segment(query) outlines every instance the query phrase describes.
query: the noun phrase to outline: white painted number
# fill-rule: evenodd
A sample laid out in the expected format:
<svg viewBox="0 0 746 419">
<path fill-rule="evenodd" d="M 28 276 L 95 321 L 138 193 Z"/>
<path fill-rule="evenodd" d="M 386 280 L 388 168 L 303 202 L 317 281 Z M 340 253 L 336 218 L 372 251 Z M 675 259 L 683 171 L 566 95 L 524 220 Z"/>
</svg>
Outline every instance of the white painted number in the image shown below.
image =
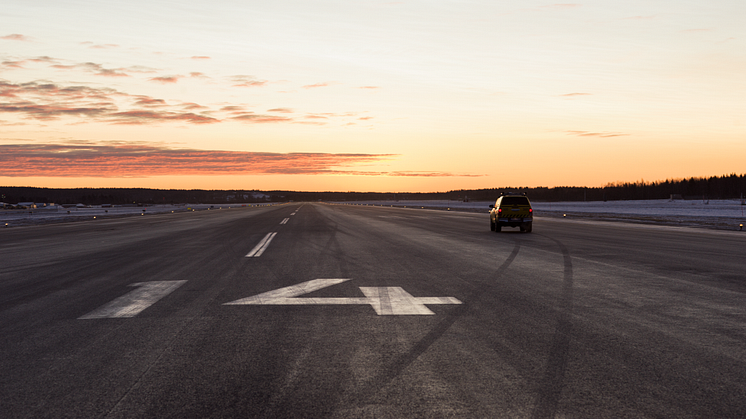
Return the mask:
<svg viewBox="0 0 746 419">
<path fill-rule="evenodd" d="M 405 291 L 400 287 L 359 287 L 366 297 L 354 298 L 295 298 L 305 294 L 350 280 L 351 279 L 316 279 L 299 284 L 271 291 L 226 303 L 224 305 L 371 305 L 378 315 L 431 315 L 435 314 L 425 305 L 440 304 L 462 304 L 459 300 L 453 297 L 415 297 Z"/>
</svg>

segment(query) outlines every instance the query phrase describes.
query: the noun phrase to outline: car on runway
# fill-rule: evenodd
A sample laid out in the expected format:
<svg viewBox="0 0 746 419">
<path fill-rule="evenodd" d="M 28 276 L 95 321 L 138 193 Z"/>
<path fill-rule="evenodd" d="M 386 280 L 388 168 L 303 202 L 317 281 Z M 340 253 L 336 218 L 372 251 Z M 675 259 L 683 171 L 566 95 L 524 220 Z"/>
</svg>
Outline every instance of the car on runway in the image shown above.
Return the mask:
<svg viewBox="0 0 746 419">
<path fill-rule="evenodd" d="M 491 231 L 500 232 L 503 227 L 519 227 L 521 232 L 532 233 L 533 212 L 530 201 L 525 194 L 504 194 L 499 197 L 494 205 L 490 205 L 490 227 Z"/>
</svg>

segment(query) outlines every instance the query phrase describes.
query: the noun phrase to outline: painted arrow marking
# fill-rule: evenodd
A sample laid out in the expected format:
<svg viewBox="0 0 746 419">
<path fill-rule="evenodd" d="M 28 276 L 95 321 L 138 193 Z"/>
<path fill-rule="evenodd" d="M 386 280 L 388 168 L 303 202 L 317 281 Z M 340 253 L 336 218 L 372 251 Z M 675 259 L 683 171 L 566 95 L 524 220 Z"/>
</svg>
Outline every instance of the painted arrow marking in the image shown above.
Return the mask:
<svg viewBox="0 0 746 419">
<path fill-rule="evenodd" d="M 371 305 L 378 315 L 435 315 L 426 305 L 437 304 L 462 304 L 459 300 L 453 297 L 415 297 L 405 291 L 400 287 L 359 287 L 366 297 L 352 298 L 295 298 L 305 294 L 350 280 L 346 279 L 334 278 L 336 279 L 317 279 L 226 303 L 223 305 Z"/>
<path fill-rule="evenodd" d="M 159 281 L 135 283 L 129 285 L 138 288 L 117 298 L 93 311 L 83 316 L 78 319 L 124 318 L 129 318 L 135 316 L 185 283 L 186 279 L 177 281 Z"/>
</svg>

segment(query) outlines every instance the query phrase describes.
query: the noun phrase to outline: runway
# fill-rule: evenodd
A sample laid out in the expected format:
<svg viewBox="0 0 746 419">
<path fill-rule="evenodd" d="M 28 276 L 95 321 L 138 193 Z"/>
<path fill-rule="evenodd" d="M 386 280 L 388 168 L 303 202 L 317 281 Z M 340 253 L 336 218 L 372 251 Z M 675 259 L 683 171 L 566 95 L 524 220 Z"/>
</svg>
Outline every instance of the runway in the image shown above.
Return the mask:
<svg viewBox="0 0 746 419">
<path fill-rule="evenodd" d="M 312 203 L 291 203 L 277 206 L 154 215 L 0 230 L 0 412 L 10 418 L 73 417 L 301 417 L 648 418 L 746 417 L 746 232 L 536 218 L 533 234 L 509 228 L 491 233 L 487 215 L 430 210 Z"/>
</svg>

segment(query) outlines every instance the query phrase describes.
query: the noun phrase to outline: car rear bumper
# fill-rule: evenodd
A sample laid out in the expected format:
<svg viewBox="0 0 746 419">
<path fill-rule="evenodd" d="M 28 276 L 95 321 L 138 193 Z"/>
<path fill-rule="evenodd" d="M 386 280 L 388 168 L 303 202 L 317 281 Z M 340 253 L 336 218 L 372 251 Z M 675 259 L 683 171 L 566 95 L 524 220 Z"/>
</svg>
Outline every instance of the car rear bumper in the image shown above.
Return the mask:
<svg viewBox="0 0 746 419">
<path fill-rule="evenodd" d="M 523 218 L 514 217 L 510 218 L 498 218 L 497 222 L 501 225 L 514 226 L 512 227 L 523 225 L 527 223 L 530 223 L 534 220 L 531 218 Z"/>
</svg>

